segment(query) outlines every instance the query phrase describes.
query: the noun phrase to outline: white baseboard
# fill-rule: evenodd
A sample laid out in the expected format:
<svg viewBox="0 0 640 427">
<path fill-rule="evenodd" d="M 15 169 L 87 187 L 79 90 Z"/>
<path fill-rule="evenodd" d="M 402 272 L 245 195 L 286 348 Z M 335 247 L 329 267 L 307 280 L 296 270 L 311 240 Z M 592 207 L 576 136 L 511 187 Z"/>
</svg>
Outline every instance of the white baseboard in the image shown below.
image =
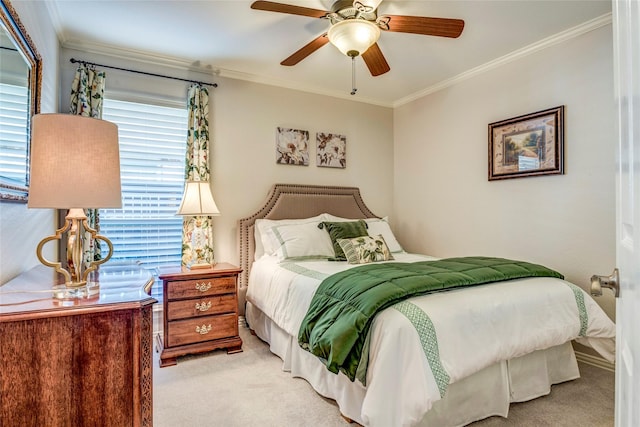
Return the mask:
<svg viewBox="0 0 640 427">
<path fill-rule="evenodd" d="M 158 334 L 163 332 L 163 308 L 162 304 L 155 304 L 152 309 L 153 325 L 153 335 L 154 337 Z"/>
<path fill-rule="evenodd" d="M 615 364 L 608 361 L 600 357 L 584 353 L 579 351 L 575 351 L 577 361 L 583 363 L 603 369 L 611 372 L 615 372 Z"/>
</svg>

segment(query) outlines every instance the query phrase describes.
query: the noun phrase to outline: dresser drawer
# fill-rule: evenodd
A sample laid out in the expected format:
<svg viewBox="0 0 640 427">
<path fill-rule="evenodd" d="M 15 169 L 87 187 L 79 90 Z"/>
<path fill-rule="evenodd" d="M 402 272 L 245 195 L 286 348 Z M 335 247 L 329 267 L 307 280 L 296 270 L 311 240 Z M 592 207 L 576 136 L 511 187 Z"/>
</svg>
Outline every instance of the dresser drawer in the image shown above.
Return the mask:
<svg viewBox="0 0 640 427">
<path fill-rule="evenodd" d="M 165 336 L 168 347 L 176 346 L 195 343 L 224 338 L 237 336 L 238 321 L 235 313 L 228 314 L 200 317 L 187 320 L 183 320 L 173 321 L 168 323 L 168 330 Z"/>
<path fill-rule="evenodd" d="M 188 318 L 205 316 L 214 314 L 229 313 L 235 313 L 237 306 L 236 294 L 227 294 L 225 295 L 219 295 L 188 300 L 170 301 L 167 305 L 167 315 L 169 321 Z"/>
<path fill-rule="evenodd" d="M 236 292 L 236 284 L 237 276 L 226 276 L 213 278 L 193 280 L 187 280 L 171 281 L 167 283 L 167 295 L 168 299 L 175 299 L 199 297 Z"/>
</svg>

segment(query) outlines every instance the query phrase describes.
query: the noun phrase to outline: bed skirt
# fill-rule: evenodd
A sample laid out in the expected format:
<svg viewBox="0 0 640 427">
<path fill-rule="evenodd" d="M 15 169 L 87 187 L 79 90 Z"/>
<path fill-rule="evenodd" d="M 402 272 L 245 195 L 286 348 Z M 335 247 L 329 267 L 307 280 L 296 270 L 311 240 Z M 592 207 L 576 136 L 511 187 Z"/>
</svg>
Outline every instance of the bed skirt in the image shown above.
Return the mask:
<svg viewBox="0 0 640 427">
<path fill-rule="evenodd" d="M 548 394 L 552 385 L 579 378 L 579 370 L 572 346 L 570 342 L 562 345 L 534 352 L 518 358 L 494 364 L 448 387 L 446 396 L 434 404 L 421 420 L 404 419 L 401 408 L 389 408 L 399 412 L 393 416 L 401 425 L 432 426 L 462 426 L 494 415 L 507 417 L 510 403 L 526 401 Z M 342 373 L 336 375 L 327 370 L 323 363 L 310 353 L 300 348 L 297 343 L 297 338 L 290 335 L 248 301 L 246 311 L 246 321 L 257 336 L 270 345 L 270 351 L 283 359 L 283 370 L 291 373 L 293 377 L 303 378 L 321 395 L 336 401 L 343 416 L 366 426 L 379 424 L 369 409 L 384 405 L 385 396 L 371 396 L 359 381 L 352 382 Z"/>
</svg>

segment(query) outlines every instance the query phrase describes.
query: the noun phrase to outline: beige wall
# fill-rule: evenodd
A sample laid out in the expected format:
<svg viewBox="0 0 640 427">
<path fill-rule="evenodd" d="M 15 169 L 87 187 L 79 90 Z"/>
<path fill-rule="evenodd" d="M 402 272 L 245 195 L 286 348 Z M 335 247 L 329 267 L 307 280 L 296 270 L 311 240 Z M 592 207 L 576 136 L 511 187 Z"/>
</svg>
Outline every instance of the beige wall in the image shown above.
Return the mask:
<svg viewBox="0 0 640 427">
<path fill-rule="evenodd" d="M 563 273 L 567 279 L 587 289 L 591 274 L 609 274 L 615 265 L 615 227 L 614 160 L 615 138 L 612 65 L 612 28 L 608 25 L 474 77 L 395 109 L 394 117 L 394 224 L 399 238 L 409 250 L 443 257 L 481 254 L 522 259 L 545 264 Z M 553 107 L 565 105 L 565 175 L 514 179 L 488 182 L 487 127 L 489 123 Z M 615 312 L 613 298 L 608 294 L 597 299 L 613 319 Z"/>
<path fill-rule="evenodd" d="M 215 196 L 223 215 L 216 219 L 218 228 L 216 243 L 220 258 L 238 261 L 237 220 L 254 213 L 261 205 L 273 183 L 289 183 L 357 186 L 372 211 L 378 215 L 390 215 L 392 207 L 393 175 L 393 114 L 391 109 L 354 102 L 235 80 L 224 80 L 216 91 L 213 103 L 214 131 L 213 160 Z M 311 142 L 309 167 L 275 164 L 275 133 L 278 126 L 309 130 Z M 315 157 L 315 132 L 332 132 L 347 135 L 347 167 L 343 169 L 317 167 Z"/>
<path fill-rule="evenodd" d="M 59 111 L 66 111 L 71 77 L 75 66 L 67 62 L 70 57 L 201 80 L 215 80 L 221 86 L 212 91 L 211 106 L 213 191 L 223 215 L 214 219 L 216 259 L 223 261 L 238 262 L 237 220 L 256 211 L 274 182 L 360 186 L 364 199 L 377 215 L 391 215 L 393 227 L 407 250 L 441 256 L 482 254 L 525 259 L 545 264 L 564 273 L 568 279 L 586 288 L 591 273 L 608 274 L 615 264 L 614 183 L 614 136 L 611 26 L 607 26 L 484 73 L 400 107 L 392 109 L 237 80 L 213 77 L 174 68 L 64 49 L 60 51 L 42 2 L 16 2 L 15 6 L 44 60 L 42 112 L 58 111 L 58 93 L 62 94 Z M 565 105 L 565 175 L 487 182 L 487 123 L 559 105 Z M 35 249 L 38 241 L 55 230 L 52 211 L 27 209 L 24 204 L 0 203 L 0 284 L 36 264 Z M 313 140 L 316 131 L 328 131 L 347 134 L 347 169 L 316 168 L 312 143 L 312 163 L 308 168 L 275 164 L 274 141 L 277 126 L 308 129 Z M 156 99 L 159 91 L 175 103 L 183 102 L 187 84 L 108 69 L 107 92 L 134 100 Z M 608 296 L 598 299 L 613 318 L 613 299 Z"/>
<path fill-rule="evenodd" d="M 109 65 L 217 83 L 220 87 L 210 90 L 211 174 L 213 194 L 222 215 L 214 218 L 214 252 L 217 260 L 238 263 L 237 222 L 240 218 L 251 215 L 261 206 L 271 186 L 276 183 L 290 183 L 357 186 L 372 210 L 379 215 L 389 215 L 392 209 L 393 173 L 393 109 L 282 88 L 153 65 L 67 49 L 63 49 L 61 56 L 62 94 L 69 93 L 73 72 L 76 66 L 68 61 L 71 57 Z M 188 83 L 106 69 L 107 74 L 106 95 L 133 101 L 158 99 L 158 91 L 171 102 L 184 106 Z M 310 166 L 276 165 L 275 146 L 276 128 L 280 126 L 308 130 L 310 134 Z M 347 135 L 347 167 L 343 169 L 317 167 L 315 159 L 315 132 L 332 132 Z M 61 109 L 68 109 L 68 100 L 62 99 Z"/>
<path fill-rule="evenodd" d="M 0 201 L 0 284 L 4 283 L 24 271 L 39 264 L 35 252 L 38 242 L 55 231 L 53 211 L 40 209 L 27 209 L 26 204 L 4 202 Z M 12 4 L 42 58 L 43 66 L 41 112 L 56 112 L 58 100 L 58 64 L 59 46 L 53 26 L 49 20 L 44 2 L 13 1 Z M 45 255 L 52 260 L 55 256 L 55 245 L 50 244 L 45 247 Z"/>
</svg>

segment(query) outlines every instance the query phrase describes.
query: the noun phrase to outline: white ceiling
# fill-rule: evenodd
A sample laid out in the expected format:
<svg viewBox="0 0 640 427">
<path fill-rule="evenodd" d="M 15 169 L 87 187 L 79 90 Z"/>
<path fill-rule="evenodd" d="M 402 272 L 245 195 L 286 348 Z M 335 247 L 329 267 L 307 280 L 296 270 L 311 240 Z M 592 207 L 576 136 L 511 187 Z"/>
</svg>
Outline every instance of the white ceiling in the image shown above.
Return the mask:
<svg viewBox="0 0 640 427">
<path fill-rule="evenodd" d="M 479 0 L 459 1 L 455 0 L 423 1 L 383 0 L 377 14 L 412 15 L 463 19 L 466 24 L 461 36 L 454 39 L 384 31 L 378 43 L 391 68 L 390 72 L 373 78 L 361 59 L 357 58 L 357 95 L 351 97 L 351 61 L 329 43 L 293 67 L 280 66 L 281 61 L 328 29 L 327 20 L 250 9 L 251 1 L 237 0 L 190 1 L 186 0 L 161 1 L 139 0 L 48 0 L 48 9 L 62 45 L 71 48 L 132 58 L 147 54 L 159 63 L 180 63 L 226 76 L 347 98 L 380 105 L 395 106 L 461 76 L 543 45 L 559 34 L 570 34 L 599 26 L 610 21 L 611 0 L 509 0 L 497 1 Z M 325 10 L 331 9 L 331 0 L 281 0 L 285 3 Z"/>
</svg>

